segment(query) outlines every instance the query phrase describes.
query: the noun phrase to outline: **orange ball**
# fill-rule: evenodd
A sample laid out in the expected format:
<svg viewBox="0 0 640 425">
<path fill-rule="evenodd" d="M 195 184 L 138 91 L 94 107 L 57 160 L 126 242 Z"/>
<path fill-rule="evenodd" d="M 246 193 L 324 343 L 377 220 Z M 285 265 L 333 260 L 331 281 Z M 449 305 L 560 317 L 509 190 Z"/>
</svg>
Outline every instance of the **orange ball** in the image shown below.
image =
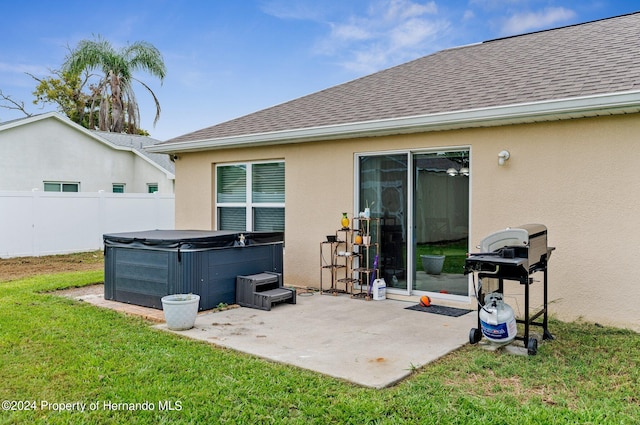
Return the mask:
<svg viewBox="0 0 640 425">
<path fill-rule="evenodd" d="M 427 307 L 431 305 L 431 298 L 425 295 L 420 298 L 420 305 L 424 307 Z"/>
</svg>

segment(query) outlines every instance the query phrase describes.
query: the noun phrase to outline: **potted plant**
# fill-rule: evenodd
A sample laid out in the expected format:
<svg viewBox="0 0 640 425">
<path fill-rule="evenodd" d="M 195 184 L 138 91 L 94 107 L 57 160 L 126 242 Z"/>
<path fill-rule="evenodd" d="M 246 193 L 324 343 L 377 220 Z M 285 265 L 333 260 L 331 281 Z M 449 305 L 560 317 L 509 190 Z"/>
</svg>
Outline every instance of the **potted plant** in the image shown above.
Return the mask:
<svg viewBox="0 0 640 425">
<path fill-rule="evenodd" d="M 420 255 L 424 271 L 428 274 L 437 275 L 441 274 L 444 265 L 445 257 L 441 248 L 437 248 L 434 253 L 430 254 L 426 254 Z"/>
<path fill-rule="evenodd" d="M 190 329 L 194 326 L 199 306 L 200 296 L 195 294 L 174 294 L 165 296 L 161 299 L 167 327 L 172 330 L 185 330 Z"/>
</svg>

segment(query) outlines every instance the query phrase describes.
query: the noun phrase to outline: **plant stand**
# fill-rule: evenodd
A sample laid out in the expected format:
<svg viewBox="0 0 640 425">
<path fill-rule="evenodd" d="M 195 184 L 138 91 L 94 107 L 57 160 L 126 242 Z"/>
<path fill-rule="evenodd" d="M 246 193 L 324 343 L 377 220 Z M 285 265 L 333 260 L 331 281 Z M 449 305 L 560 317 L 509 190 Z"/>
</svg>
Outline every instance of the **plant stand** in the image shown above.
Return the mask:
<svg viewBox="0 0 640 425">
<path fill-rule="evenodd" d="M 371 285 L 374 280 L 380 277 L 379 269 L 372 268 L 372 260 L 379 255 L 380 218 L 358 217 L 353 220 L 357 225 L 358 232 L 362 235 L 363 240 L 362 244 L 354 244 L 354 249 L 357 253 L 358 264 L 353 270 L 357 277 L 354 281 L 354 286 L 358 286 L 358 291 L 352 290 L 352 298 L 356 298 L 363 299 L 368 301 L 373 299 L 373 287 Z"/>
</svg>

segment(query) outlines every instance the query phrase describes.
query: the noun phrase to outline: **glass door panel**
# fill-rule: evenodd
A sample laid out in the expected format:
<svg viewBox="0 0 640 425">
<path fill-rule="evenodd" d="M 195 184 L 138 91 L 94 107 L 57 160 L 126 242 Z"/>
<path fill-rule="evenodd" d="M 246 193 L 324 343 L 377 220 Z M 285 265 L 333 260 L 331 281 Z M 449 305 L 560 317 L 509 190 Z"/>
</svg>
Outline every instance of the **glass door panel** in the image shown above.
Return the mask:
<svg viewBox="0 0 640 425">
<path fill-rule="evenodd" d="M 396 154 L 394 155 L 383 155 L 363 156 L 359 158 L 359 211 L 370 208 L 372 218 L 380 218 L 380 234 L 378 240 L 380 241 L 379 258 L 380 276 L 384 277 L 387 287 L 407 290 L 407 284 L 407 201 L 407 187 L 408 167 L 407 154 Z"/>
<path fill-rule="evenodd" d="M 413 290 L 421 292 L 446 294 L 468 296 L 468 278 L 463 274 L 464 262 L 468 251 L 469 195 L 469 152 L 465 151 L 438 152 L 417 154 L 413 155 L 413 227 L 414 231 L 413 240 L 414 265 L 413 270 Z"/>
</svg>

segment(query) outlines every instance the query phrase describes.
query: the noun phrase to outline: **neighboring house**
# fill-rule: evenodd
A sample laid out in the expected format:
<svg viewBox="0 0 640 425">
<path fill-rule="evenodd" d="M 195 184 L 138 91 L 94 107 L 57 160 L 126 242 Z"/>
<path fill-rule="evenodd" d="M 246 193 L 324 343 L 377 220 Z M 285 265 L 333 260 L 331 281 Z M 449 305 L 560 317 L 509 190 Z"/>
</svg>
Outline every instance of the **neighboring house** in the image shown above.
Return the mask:
<svg viewBox="0 0 640 425">
<path fill-rule="evenodd" d="M 167 154 L 148 153 L 144 148 L 160 141 L 148 137 L 124 134 L 117 134 L 88 130 L 57 113 L 52 112 L 44 114 L 0 123 L 0 151 L 3 156 L 3 164 L 0 168 L 0 191 L 29 191 L 34 190 L 72 192 L 99 192 L 145 193 L 156 192 L 171 194 L 174 190 L 174 166 Z"/>
<path fill-rule="evenodd" d="M 464 279 L 463 291 L 456 290 L 456 275 L 443 275 L 439 285 L 427 286 L 418 255 L 434 245 L 474 252 L 481 239 L 494 231 L 527 223 L 541 223 L 548 227 L 549 245 L 557 247 L 549 261 L 550 312 L 563 320 L 576 318 L 640 330 L 640 279 L 637 274 L 640 233 L 640 175 L 635 171 L 640 161 L 640 12 L 622 16 L 444 50 L 434 54 L 242 117 L 169 140 L 149 150 L 177 155 L 176 228 L 263 230 L 285 228 L 285 284 L 318 287 L 320 274 L 319 243 L 340 227 L 341 212 L 356 214 L 369 204 L 372 216 L 381 218 L 381 266 L 389 297 L 414 299 L 425 292 L 437 299 L 474 305 L 472 279 Z M 522 304 L 508 300 L 523 292 L 517 283 L 506 288 L 507 301 L 522 314 Z M 532 284 L 532 306 L 539 305 L 540 283 Z M 499 160 L 501 151 L 509 151 L 509 159 Z"/>
</svg>

